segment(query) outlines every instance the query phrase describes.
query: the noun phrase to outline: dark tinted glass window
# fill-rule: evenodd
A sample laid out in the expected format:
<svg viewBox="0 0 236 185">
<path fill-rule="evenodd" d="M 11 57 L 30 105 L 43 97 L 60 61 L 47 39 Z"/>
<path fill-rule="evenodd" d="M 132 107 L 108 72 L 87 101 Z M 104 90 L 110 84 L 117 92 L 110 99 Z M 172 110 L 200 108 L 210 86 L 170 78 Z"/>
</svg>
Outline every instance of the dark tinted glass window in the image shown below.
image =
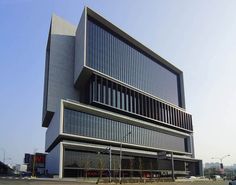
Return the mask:
<svg viewBox="0 0 236 185">
<path fill-rule="evenodd" d="M 178 75 L 169 70 L 158 63 L 158 61 L 155 61 L 116 36 L 112 33 L 103 28 L 93 21 L 89 19 L 87 27 L 87 65 L 99 71 L 117 79 L 135 87 L 159 97 L 174 104 L 179 105 Z"/>
<path fill-rule="evenodd" d="M 120 142 L 122 140 L 123 136 L 130 132 L 132 133 L 127 136 L 123 142 L 139 145 L 143 145 L 158 148 L 180 151 L 185 151 L 184 141 L 184 137 L 179 137 L 156 131 L 132 125 L 126 123 L 120 122 L 105 118 L 86 113 L 72 110 L 68 109 L 64 109 L 64 133 L 73 134 L 83 136 L 91 137 L 108 140 L 116 141 Z"/>
</svg>

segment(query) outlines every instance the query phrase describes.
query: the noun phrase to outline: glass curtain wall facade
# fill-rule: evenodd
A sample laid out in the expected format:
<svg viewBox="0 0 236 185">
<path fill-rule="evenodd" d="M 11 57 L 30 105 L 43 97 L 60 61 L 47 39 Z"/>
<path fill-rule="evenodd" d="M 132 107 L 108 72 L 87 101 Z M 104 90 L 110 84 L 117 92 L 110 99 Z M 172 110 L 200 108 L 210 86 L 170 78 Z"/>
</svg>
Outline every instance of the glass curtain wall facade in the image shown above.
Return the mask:
<svg viewBox="0 0 236 185">
<path fill-rule="evenodd" d="M 64 162 L 64 172 L 66 176 L 71 177 L 83 177 L 87 176 L 91 177 L 95 177 L 99 176 L 100 171 L 102 170 L 102 176 L 109 176 L 110 171 L 109 162 L 109 156 L 107 152 L 101 153 L 81 151 L 74 150 L 70 149 L 65 150 L 66 156 Z M 161 163 L 155 158 L 139 156 L 125 155 L 124 154 L 122 162 L 123 172 L 123 176 L 127 178 L 128 177 L 157 177 L 160 173 L 161 170 L 166 172 L 171 171 L 170 164 L 168 168 L 165 164 L 171 162 L 168 160 L 162 160 Z M 118 178 L 119 174 L 119 154 L 113 154 L 112 157 L 111 169 L 111 173 L 113 178 Z M 187 165 L 182 163 L 182 165 L 180 161 L 175 161 L 176 171 L 184 171 L 186 167 L 187 167 L 187 171 L 189 170 L 187 166 L 190 165 L 192 165 L 191 162 L 188 162 Z M 102 169 L 100 168 L 102 163 Z"/>
<path fill-rule="evenodd" d="M 107 177 L 111 174 L 116 179 L 121 168 L 121 177 L 144 177 L 151 178 L 163 176 L 170 176 L 172 163 L 170 157 L 174 155 L 175 175 L 201 175 L 200 160 L 194 159 L 193 130 L 192 115 L 185 111 L 183 72 L 134 39 L 90 9 L 86 7 L 77 27 L 58 17 L 53 17 L 50 28 L 47 47 L 46 60 L 42 126 L 47 128 L 45 149 L 48 153 L 46 161 L 46 169 L 50 174 L 57 175 L 61 178 L 66 177 L 94 177 L 102 176 Z M 166 152 L 165 159 L 157 158 L 161 152 Z M 108 146 L 111 156 L 111 170 L 107 150 Z M 118 156 L 121 150 L 123 157 Z M 121 166 L 117 163 L 121 160 Z"/>
<path fill-rule="evenodd" d="M 87 64 L 88 66 L 123 82 L 132 86 L 161 98 L 176 105 L 180 106 L 179 99 L 178 79 L 178 75 L 159 64 L 157 60 L 152 59 L 144 54 L 144 53 L 125 41 L 116 34 L 103 26 L 90 17 L 88 17 L 87 28 Z"/>
<path fill-rule="evenodd" d="M 72 134 L 89 137 L 107 140 L 120 142 L 125 132 L 126 133 L 131 132 L 132 136 L 126 138 L 124 141 L 126 143 L 156 148 L 184 152 L 188 152 L 184 144 L 184 140 L 186 137 L 175 136 L 148 129 L 109 119 L 93 115 L 86 113 L 68 109 L 64 109 L 64 132 L 68 134 Z"/>
</svg>

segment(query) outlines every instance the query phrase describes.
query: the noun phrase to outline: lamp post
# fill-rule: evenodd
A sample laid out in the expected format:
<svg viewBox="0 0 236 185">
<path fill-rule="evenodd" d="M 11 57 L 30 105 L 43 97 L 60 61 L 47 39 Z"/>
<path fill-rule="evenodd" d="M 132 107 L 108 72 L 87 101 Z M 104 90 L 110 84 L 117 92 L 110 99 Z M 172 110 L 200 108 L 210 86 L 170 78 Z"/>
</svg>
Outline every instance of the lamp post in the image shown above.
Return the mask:
<svg viewBox="0 0 236 185">
<path fill-rule="evenodd" d="M 119 177 L 119 181 L 121 185 L 122 176 L 121 178 L 122 164 L 122 148 L 123 140 L 131 134 L 131 131 L 129 132 L 122 137 L 120 143 L 120 162 Z"/>
<path fill-rule="evenodd" d="M 107 148 L 109 151 L 109 181 L 111 184 L 111 159 L 112 161 L 111 156 L 111 146 Z"/>
<path fill-rule="evenodd" d="M 220 168 L 222 165 L 222 171 L 224 169 L 223 166 L 223 159 L 224 159 L 230 156 L 229 154 L 227 155 L 225 155 L 221 157 L 213 157 L 210 159 L 216 159 L 220 160 Z"/>
<path fill-rule="evenodd" d="M 109 182 L 111 182 L 111 159 L 112 161 L 111 156 L 111 146 L 107 147 L 106 146 L 105 150 L 104 150 L 100 152 L 98 152 L 98 156 L 99 155 L 102 153 L 107 153 L 105 152 L 109 151 Z"/>
<path fill-rule="evenodd" d="M 5 162 L 8 163 L 7 165 L 11 167 L 12 169 L 12 158 L 10 157 L 6 158 L 5 157 Z M 7 162 L 7 161 L 8 161 L 9 162 Z"/>
<path fill-rule="evenodd" d="M 4 148 L 0 148 L 3 152 L 3 162 L 5 165 L 5 160 L 6 152 Z"/>
</svg>

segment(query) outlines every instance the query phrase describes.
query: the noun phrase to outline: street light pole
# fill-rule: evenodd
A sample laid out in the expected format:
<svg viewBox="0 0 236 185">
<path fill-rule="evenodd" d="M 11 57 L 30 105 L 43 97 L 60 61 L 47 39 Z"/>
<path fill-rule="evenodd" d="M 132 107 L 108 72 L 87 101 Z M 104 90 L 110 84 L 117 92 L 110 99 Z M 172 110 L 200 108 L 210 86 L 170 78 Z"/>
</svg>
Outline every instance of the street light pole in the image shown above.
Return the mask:
<svg viewBox="0 0 236 185">
<path fill-rule="evenodd" d="M 213 157 L 210 159 L 216 159 L 220 160 L 220 165 L 222 165 L 222 169 L 224 169 L 223 164 L 223 159 L 226 159 L 224 158 L 231 156 L 229 154 L 227 155 L 225 155 L 221 157 Z"/>
<path fill-rule="evenodd" d="M 109 181 L 111 184 L 111 166 L 112 168 L 111 164 L 112 160 L 111 162 L 111 145 L 109 148 Z"/>
<path fill-rule="evenodd" d="M 6 152 L 4 148 L 0 148 L 3 152 L 3 162 L 5 165 L 5 160 Z"/>
<path fill-rule="evenodd" d="M 119 179 L 120 185 L 122 181 L 121 182 L 122 178 L 121 175 L 122 177 L 121 173 L 122 169 L 122 150 L 123 140 L 132 133 L 130 132 L 132 131 L 129 132 L 123 136 L 123 137 L 120 142 L 120 164 L 119 175 Z"/>
<path fill-rule="evenodd" d="M 122 142 L 121 140 L 120 147 L 120 163 L 119 176 L 119 181 L 121 185 L 121 171 L 122 157 Z"/>
<path fill-rule="evenodd" d="M 171 152 L 171 160 L 172 174 L 172 180 L 175 181 L 174 170 L 174 163 L 173 152 Z"/>
<path fill-rule="evenodd" d="M 5 162 L 9 164 L 6 164 L 11 167 L 12 167 L 12 158 L 8 157 L 9 158 L 5 158 Z"/>
<path fill-rule="evenodd" d="M 231 156 L 229 154 L 224 156 L 220 159 L 220 160 L 222 164 L 223 159 L 226 159 L 224 158 Z"/>
<path fill-rule="evenodd" d="M 213 157 L 210 159 L 216 159 L 220 160 L 220 164 L 221 163 L 223 162 L 223 158 L 224 160 L 225 158 L 231 156 L 229 154 L 227 155 L 222 156 L 224 157 Z"/>
<path fill-rule="evenodd" d="M 107 152 L 108 149 L 109 153 L 109 182 L 111 182 L 111 173 L 112 163 L 111 165 L 112 161 L 112 160 L 111 156 L 112 157 L 111 153 L 112 155 L 111 146 L 107 147 L 106 148 L 106 149 L 101 152 L 98 152 L 98 156 L 99 155 L 102 153 Z"/>
</svg>

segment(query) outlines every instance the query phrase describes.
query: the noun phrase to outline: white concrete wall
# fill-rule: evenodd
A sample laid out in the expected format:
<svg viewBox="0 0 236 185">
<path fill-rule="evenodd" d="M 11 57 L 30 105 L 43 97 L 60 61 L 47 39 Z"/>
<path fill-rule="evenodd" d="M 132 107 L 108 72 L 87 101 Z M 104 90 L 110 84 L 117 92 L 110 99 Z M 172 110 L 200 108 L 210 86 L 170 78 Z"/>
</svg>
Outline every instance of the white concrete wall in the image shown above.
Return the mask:
<svg viewBox="0 0 236 185">
<path fill-rule="evenodd" d="M 75 42 L 75 55 L 74 72 L 74 83 L 76 84 L 77 81 L 85 63 L 86 53 L 86 49 L 85 51 L 86 45 L 86 21 L 87 17 L 86 12 L 87 11 L 85 7 L 78 26 L 76 31 Z"/>
<path fill-rule="evenodd" d="M 46 91 L 44 94 L 44 112 L 48 111 L 55 112 L 57 108 L 57 106 L 61 99 L 68 99 L 79 100 L 79 95 L 78 91 L 74 87 L 74 73 L 75 51 L 75 35 L 76 27 L 65 21 L 61 18 L 57 16 L 53 15 L 51 25 L 51 30 L 49 39 L 48 43 L 49 45 L 48 47 L 49 51 L 48 58 L 49 56 L 47 70 L 46 69 L 45 74 L 47 82 L 45 82 L 48 87 L 44 87 L 44 91 Z"/>
<path fill-rule="evenodd" d="M 49 174 L 58 175 L 59 175 L 59 171 L 60 159 L 60 144 L 57 144 L 56 147 L 54 147 L 51 151 L 46 157 L 46 168 L 45 168 L 48 172 Z"/>
<path fill-rule="evenodd" d="M 46 151 L 59 135 L 60 133 L 60 106 L 58 106 L 57 110 L 54 115 L 52 119 L 48 128 L 47 128 L 45 140 L 45 151 Z"/>
</svg>

